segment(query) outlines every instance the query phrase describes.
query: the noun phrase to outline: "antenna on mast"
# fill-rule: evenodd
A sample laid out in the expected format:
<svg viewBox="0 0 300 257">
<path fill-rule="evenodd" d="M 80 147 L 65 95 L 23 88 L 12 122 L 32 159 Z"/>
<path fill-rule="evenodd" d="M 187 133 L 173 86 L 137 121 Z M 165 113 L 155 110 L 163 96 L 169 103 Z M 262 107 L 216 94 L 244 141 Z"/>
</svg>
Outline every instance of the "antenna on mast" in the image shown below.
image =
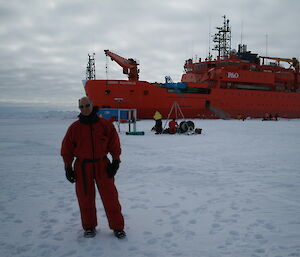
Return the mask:
<svg viewBox="0 0 300 257">
<path fill-rule="evenodd" d="M 226 19 L 226 17 L 224 14 L 223 19 L 224 17 L 223 26 L 221 27 L 217 27 L 218 31 L 214 36 L 213 42 L 217 43 L 216 44 L 213 49 L 218 51 L 218 59 L 223 59 L 228 57 L 231 50 L 231 29 L 229 25 L 229 19 Z"/>
<path fill-rule="evenodd" d="M 242 45 L 243 43 L 243 19 L 241 22 L 241 40 L 240 44 Z"/>
<path fill-rule="evenodd" d="M 211 48 L 210 43 L 211 39 L 210 41 L 211 37 L 211 15 L 209 18 L 209 48 L 208 59 L 210 62 L 211 58 Z"/>
<path fill-rule="evenodd" d="M 268 56 L 268 34 L 266 34 L 266 56 Z"/>
<path fill-rule="evenodd" d="M 92 54 L 88 54 L 89 59 L 88 62 L 86 69 L 86 80 L 94 80 L 96 79 L 95 66 L 95 57 L 94 59 L 95 53 Z"/>
</svg>

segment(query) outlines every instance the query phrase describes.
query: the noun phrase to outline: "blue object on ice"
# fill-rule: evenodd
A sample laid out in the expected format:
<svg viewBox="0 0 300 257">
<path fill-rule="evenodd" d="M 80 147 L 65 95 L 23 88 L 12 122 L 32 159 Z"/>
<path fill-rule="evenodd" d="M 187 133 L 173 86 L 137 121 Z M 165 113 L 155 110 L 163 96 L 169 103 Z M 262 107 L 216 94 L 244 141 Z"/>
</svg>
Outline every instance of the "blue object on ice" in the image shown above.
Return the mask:
<svg viewBox="0 0 300 257">
<path fill-rule="evenodd" d="M 108 109 L 104 108 L 106 109 L 99 109 L 99 111 L 97 113 L 98 117 L 101 114 L 103 118 L 108 119 L 113 116 L 114 116 L 117 121 L 118 119 L 119 110 L 117 109 Z M 120 109 L 120 120 L 127 120 L 128 118 L 128 112 L 129 111 L 125 110 Z"/>
</svg>

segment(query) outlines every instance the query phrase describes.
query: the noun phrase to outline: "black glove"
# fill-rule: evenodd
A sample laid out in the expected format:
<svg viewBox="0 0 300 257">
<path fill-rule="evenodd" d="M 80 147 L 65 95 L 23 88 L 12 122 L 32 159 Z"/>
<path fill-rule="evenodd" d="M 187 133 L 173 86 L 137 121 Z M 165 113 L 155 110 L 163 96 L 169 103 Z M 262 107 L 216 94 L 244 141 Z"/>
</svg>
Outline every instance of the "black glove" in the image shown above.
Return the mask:
<svg viewBox="0 0 300 257">
<path fill-rule="evenodd" d="M 108 168 L 107 173 L 108 171 L 108 176 L 109 178 L 113 178 L 116 175 L 117 171 L 119 168 L 120 161 L 118 160 L 113 160 L 112 162 L 108 164 Z"/>
<path fill-rule="evenodd" d="M 72 183 L 74 183 L 76 181 L 75 177 L 75 173 L 73 169 L 71 167 L 69 168 L 65 168 L 66 174 L 66 176 L 67 180 L 71 182 Z"/>
</svg>

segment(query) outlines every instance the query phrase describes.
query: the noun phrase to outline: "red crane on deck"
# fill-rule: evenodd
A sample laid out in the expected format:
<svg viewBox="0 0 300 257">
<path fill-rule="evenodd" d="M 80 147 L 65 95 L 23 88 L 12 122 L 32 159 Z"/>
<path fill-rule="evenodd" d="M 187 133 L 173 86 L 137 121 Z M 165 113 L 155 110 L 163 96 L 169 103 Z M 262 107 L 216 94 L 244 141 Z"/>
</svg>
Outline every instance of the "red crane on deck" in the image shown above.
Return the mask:
<svg viewBox="0 0 300 257">
<path fill-rule="evenodd" d="M 104 50 L 105 54 L 111 58 L 111 60 L 117 62 L 123 69 L 123 74 L 127 74 L 128 76 L 129 81 L 135 81 L 139 80 L 139 74 L 138 76 L 139 70 L 137 67 L 139 65 L 136 60 L 132 59 L 133 58 L 126 59 L 108 50 Z"/>
</svg>

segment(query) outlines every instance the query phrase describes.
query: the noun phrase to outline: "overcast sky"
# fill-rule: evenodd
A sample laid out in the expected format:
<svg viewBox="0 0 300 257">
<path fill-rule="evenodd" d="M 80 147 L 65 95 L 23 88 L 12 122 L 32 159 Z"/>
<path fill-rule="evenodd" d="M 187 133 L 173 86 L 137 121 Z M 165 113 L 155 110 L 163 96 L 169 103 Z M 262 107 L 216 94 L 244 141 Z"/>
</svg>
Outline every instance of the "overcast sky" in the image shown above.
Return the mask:
<svg viewBox="0 0 300 257">
<path fill-rule="evenodd" d="M 294 0 L 149 0 L 0 0 L 0 61 L 0 104 L 12 103 L 23 104 L 41 103 L 46 104 L 76 106 L 78 97 L 85 95 L 81 80 L 85 78 L 85 70 L 88 59 L 88 53 L 95 53 L 97 79 L 106 79 L 106 61 L 108 65 L 108 79 L 127 79 L 118 65 L 105 57 L 103 49 L 108 49 L 124 57 L 137 59 L 140 63 L 140 79 L 152 82 L 164 82 L 164 76 L 169 75 L 175 81 L 180 81 L 185 60 L 192 57 L 206 57 L 209 49 L 209 29 L 214 35 L 216 26 L 222 26 L 224 13 L 230 21 L 232 32 L 232 48 L 236 48 L 241 41 L 248 46 L 248 50 L 263 55 L 288 58 L 300 56 L 300 0 Z"/>
</svg>

